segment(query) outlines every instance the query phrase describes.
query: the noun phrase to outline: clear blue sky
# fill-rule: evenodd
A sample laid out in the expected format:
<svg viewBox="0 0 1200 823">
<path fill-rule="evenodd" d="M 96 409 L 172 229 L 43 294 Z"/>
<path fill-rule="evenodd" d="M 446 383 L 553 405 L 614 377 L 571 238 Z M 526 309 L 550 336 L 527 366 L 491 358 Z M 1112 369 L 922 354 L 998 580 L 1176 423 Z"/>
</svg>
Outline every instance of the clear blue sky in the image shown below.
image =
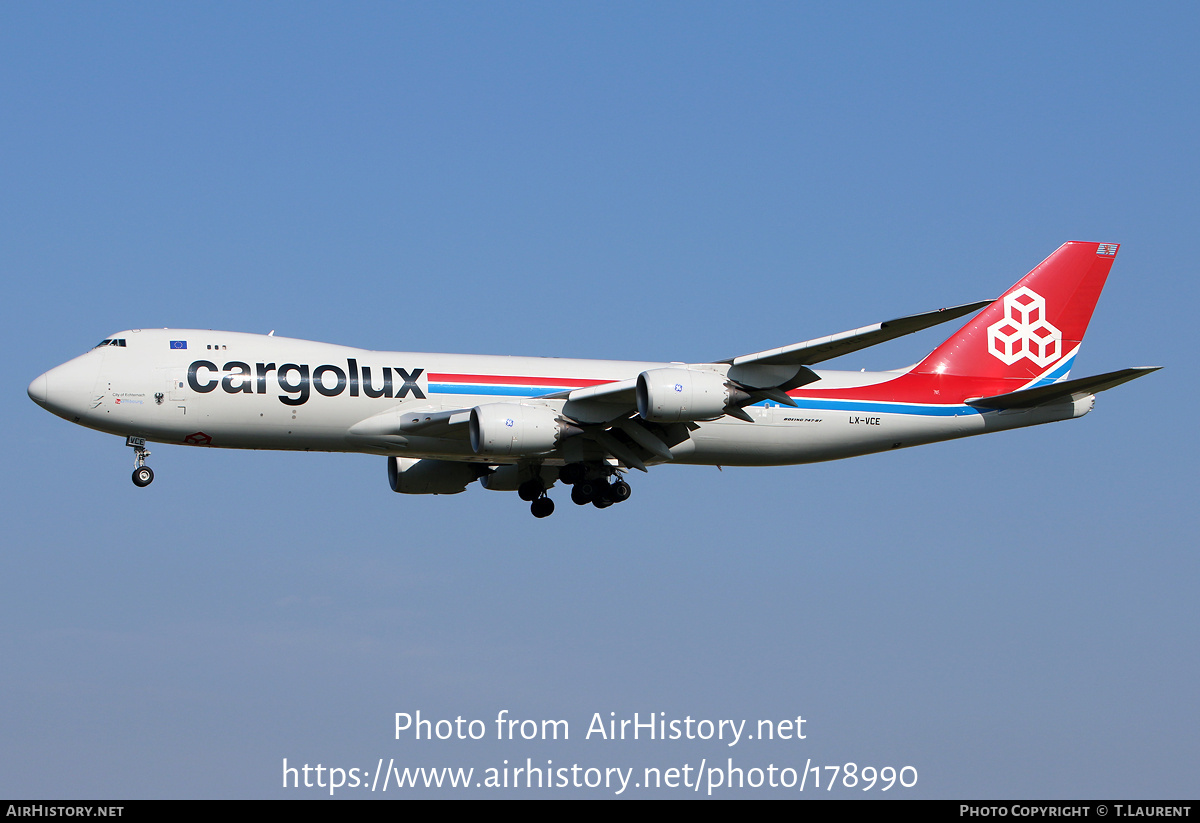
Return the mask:
<svg viewBox="0 0 1200 823">
<path fill-rule="evenodd" d="M 913 765 L 921 797 L 1195 797 L 1200 757 L 1195 463 L 1198 153 L 1198 13 L 1187 4 L 810 5 L 794 4 L 7 4 L 0 8 L 0 267 L 3 280 L 4 546 L 0 582 L 0 795 L 12 797 L 299 797 L 280 788 L 283 763 L 350 767 L 533 764 L 668 768 L 733 757 L 736 766 Z M 661 468 L 635 480 L 632 500 L 604 512 L 567 505 L 540 522 L 511 493 L 407 498 L 389 492 L 381 457 L 154 448 L 155 485 L 139 491 L 129 481 L 133 453 L 117 438 L 68 425 L 27 400 L 28 381 L 121 328 L 172 326 L 266 332 L 383 349 L 698 361 L 750 352 L 909 313 L 994 296 L 1069 239 L 1123 243 L 1074 374 L 1159 364 L 1164 371 L 1100 396 L 1095 412 L 1079 421 L 824 465 L 765 469 Z M 582 739 L 594 712 L 719 719 L 806 718 L 805 741 L 606 743 Z M 504 708 L 514 717 L 568 719 L 573 739 L 559 743 L 395 741 L 394 712 L 491 720 Z M 942 338 L 940 330 L 839 360 L 841 368 L 895 368 L 917 361 Z"/>
</svg>

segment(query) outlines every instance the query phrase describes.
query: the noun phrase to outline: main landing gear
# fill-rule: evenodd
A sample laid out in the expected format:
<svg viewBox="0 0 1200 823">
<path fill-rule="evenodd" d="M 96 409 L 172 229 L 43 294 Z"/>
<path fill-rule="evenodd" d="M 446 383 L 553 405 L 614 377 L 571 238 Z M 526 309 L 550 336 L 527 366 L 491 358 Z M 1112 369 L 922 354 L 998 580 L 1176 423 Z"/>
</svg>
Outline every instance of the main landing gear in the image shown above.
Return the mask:
<svg viewBox="0 0 1200 823">
<path fill-rule="evenodd" d="M 140 488 L 148 486 L 154 480 L 154 472 L 144 463 L 151 452 L 145 448 L 145 438 L 131 436 L 127 438 L 127 445 L 135 449 L 135 468 L 132 475 L 132 482 Z"/>
<path fill-rule="evenodd" d="M 543 496 L 531 502 L 531 512 L 533 516 L 540 519 L 547 517 L 553 513 L 555 506 L 553 500 L 547 496 Z"/>
<path fill-rule="evenodd" d="M 533 516 L 540 519 L 547 517 L 554 512 L 554 501 L 547 496 L 545 486 L 540 476 L 535 477 L 520 484 L 518 488 L 518 494 L 521 499 L 531 503 L 531 512 Z"/>
<path fill-rule="evenodd" d="M 581 505 L 591 504 L 600 510 L 630 498 L 631 486 L 620 477 L 618 470 L 606 464 L 596 464 L 572 463 L 562 468 L 557 476 L 564 484 L 572 486 L 571 498 L 574 503 Z M 520 498 L 530 503 L 531 513 L 539 519 L 547 517 L 554 512 L 555 504 L 547 495 L 545 484 L 539 471 L 534 477 L 521 483 L 516 490 Z"/>
<path fill-rule="evenodd" d="M 606 465 L 597 466 L 576 463 L 565 466 L 560 473 L 560 478 L 563 482 L 572 486 L 571 499 L 577 505 L 591 504 L 600 509 L 628 500 L 631 494 L 631 486 L 621 478 L 616 470 Z"/>
<path fill-rule="evenodd" d="M 571 494 L 572 501 L 578 505 L 585 505 L 589 503 L 600 509 L 606 508 L 614 504 L 628 500 L 631 494 L 631 486 L 621 478 L 612 483 L 606 478 L 599 478 L 582 480 L 574 484 Z"/>
</svg>

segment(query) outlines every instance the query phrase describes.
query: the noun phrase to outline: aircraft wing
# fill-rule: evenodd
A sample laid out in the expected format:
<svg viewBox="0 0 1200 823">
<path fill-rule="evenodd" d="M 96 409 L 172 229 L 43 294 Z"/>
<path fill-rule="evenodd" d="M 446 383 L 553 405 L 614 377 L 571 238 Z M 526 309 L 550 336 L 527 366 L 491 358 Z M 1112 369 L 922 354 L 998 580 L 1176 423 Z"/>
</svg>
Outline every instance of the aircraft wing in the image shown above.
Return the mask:
<svg viewBox="0 0 1200 823">
<path fill-rule="evenodd" d="M 820 379 L 808 366 L 968 315 L 994 302 L 987 300 L 900 318 L 779 348 L 705 364 L 692 364 L 701 369 L 728 364 L 727 378 L 744 393 L 744 404 L 768 399 L 787 405 L 795 404 L 785 392 Z M 636 377 L 606 384 L 558 392 L 523 401 L 566 400 L 562 413 L 568 421 L 582 429 L 583 436 L 626 465 L 646 471 L 643 453 L 662 460 L 673 460 L 669 447 L 688 437 L 683 424 L 659 425 L 637 419 Z M 428 406 L 386 412 L 352 426 L 351 435 L 382 440 L 410 435 L 457 439 L 467 437 L 470 409 L 439 410 Z M 748 421 L 753 419 L 739 407 L 730 407 L 725 412 Z"/>
<path fill-rule="evenodd" d="M 587 410 L 587 404 L 575 404 L 574 415 L 590 419 L 578 420 L 569 415 L 564 419 L 586 440 L 591 441 L 605 453 L 619 459 L 624 465 L 644 471 L 648 470 L 644 460 L 638 453 L 639 447 L 663 460 L 673 460 L 669 447 L 687 438 L 687 424 L 665 426 L 633 420 L 635 405 L 631 393 L 628 405 L 604 403 L 600 414 L 580 414 L 581 410 Z M 468 437 L 472 409 L 441 410 L 426 406 L 391 409 L 363 420 L 351 427 L 348 433 L 350 439 L 383 447 L 402 445 L 406 436 L 415 436 L 462 440 Z"/>
<path fill-rule="evenodd" d="M 731 365 L 730 378 L 762 392 L 778 389 L 781 393 L 817 379 L 815 374 L 804 367 L 847 354 L 968 315 L 990 304 L 995 300 L 984 300 L 895 319 L 778 348 L 712 362 Z M 573 403 L 598 408 L 610 406 L 613 417 L 621 416 L 617 409 L 633 410 L 636 406 L 635 392 L 636 378 L 548 395 L 544 399 L 567 399 Z M 780 402 L 788 402 L 774 393 L 768 395 Z"/>
<path fill-rule="evenodd" d="M 413 411 L 400 413 L 397 427 L 400 433 L 415 434 L 432 437 L 442 437 L 465 434 L 470 415 L 470 408 L 438 411 Z"/>
<path fill-rule="evenodd" d="M 820 338 L 720 361 L 737 366 L 753 364 L 766 365 L 811 365 L 850 353 L 965 316 L 990 304 L 995 300 L 986 300 L 894 319 Z"/>
<path fill-rule="evenodd" d="M 636 404 L 636 378 L 619 381 L 547 395 L 537 399 L 566 399 L 577 402 L 590 401 L 624 405 L 633 408 Z"/>
<path fill-rule="evenodd" d="M 405 435 L 456 439 L 465 439 L 468 434 L 467 424 L 471 413 L 470 409 L 441 410 L 431 406 L 400 406 L 371 416 L 350 427 L 346 435 L 352 440 L 385 447 L 405 444 Z"/>
</svg>

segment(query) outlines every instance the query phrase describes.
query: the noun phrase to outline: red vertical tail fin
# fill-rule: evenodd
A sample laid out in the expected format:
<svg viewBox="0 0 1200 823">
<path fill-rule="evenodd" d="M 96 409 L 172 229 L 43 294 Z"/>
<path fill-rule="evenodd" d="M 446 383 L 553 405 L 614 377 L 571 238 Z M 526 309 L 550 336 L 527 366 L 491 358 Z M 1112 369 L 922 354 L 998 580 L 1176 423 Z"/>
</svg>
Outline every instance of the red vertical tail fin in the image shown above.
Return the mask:
<svg viewBox="0 0 1200 823">
<path fill-rule="evenodd" d="M 937 348 L 913 369 L 913 373 L 973 377 L 982 382 L 995 379 L 1000 384 L 1054 382 L 1065 378 L 1084 335 L 1120 245 L 1089 242 L 1068 242 L 1060 247 L 998 299 Z"/>
</svg>

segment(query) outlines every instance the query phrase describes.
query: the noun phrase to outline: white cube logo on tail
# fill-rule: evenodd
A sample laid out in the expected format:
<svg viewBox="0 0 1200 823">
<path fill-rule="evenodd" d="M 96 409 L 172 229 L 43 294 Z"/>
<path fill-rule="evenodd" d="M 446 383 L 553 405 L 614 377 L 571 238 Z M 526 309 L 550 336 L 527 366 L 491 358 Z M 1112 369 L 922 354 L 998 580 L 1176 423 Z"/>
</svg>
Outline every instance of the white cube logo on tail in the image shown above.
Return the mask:
<svg viewBox="0 0 1200 823">
<path fill-rule="evenodd" d="M 1040 367 L 1047 367 L 1062 356 L 1062 336 L 1061 331 L 1046 320 L 1045 299 L 1025 286 L 1004 297 L 1005 318 L 988 327 L 988 351 L 1007 365 L 1012 365 L 1022 358 L 1028 358 Z"/>
</svg>

